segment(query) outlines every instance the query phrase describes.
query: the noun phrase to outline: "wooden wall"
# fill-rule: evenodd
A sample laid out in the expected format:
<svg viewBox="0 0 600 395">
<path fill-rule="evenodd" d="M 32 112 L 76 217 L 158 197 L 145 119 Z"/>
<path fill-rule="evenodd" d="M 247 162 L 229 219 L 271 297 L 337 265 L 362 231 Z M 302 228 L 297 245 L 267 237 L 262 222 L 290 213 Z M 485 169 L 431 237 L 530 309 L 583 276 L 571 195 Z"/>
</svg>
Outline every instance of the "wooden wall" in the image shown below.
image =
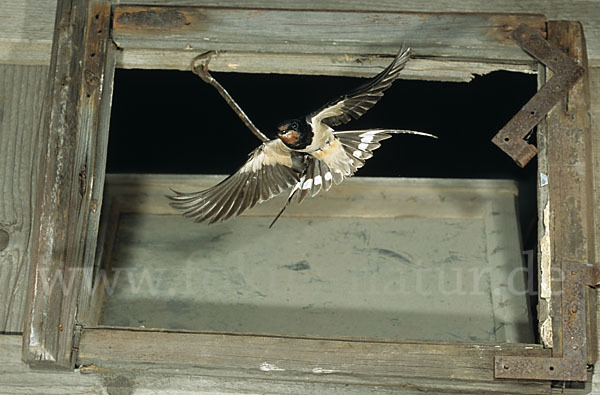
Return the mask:
<svg viewBox="0 0 600 395">
<path fill-rule="evenodd" d="M 38 141 L 38 130 L 48 66 L 0 65 L 0 232 L 0 236 L 4 235 L 5 242 L 0 244 L 0 332 L 22 332 L 26 298 L 26 293 L 29 271 L 28 249 L 30 245 L 31 220 L 36 189 L 34 181 L 37 177 L 37 164 L 41 151 Z"/>
<path fill-rule="evenodd" d="M 593 0 L 566 1 L 562 0 L 503 0 L 483 2 L 479 0 L 460 0 L 456 1 L 442 0 L 425 2 L 417 0 L 383 0 L 375 3 L 362 0 L 336 0 L 318 1 L 312 0 L 300 2 L 293 0 L 121 0 L 115 0 L 114 4 L 127 4 L 150 5 L 156 4 L 210 6 L 233 6 L 265 8 L 315 9 L 398 11 L 431 12 L 460 12 L 544 14 L 548 20 L 572 20 L 581 21 L 586 35 L 590 65 L 596 67 L 600 67 L 600 14 L 597 1 Z M 33 64 L 49 64 L 49 59 L 56 0 L 15 0 L 0 2 L 0 63 Z"/>
<path fill-rule="evenodd" d="M 33 180 L 36 175 L 40 147 L 37 143 L 39 121 L 52 41 L 56 2 L 52 0 L 14 0 L 0 2 L 0 333 L 22 333 L 28 268 L 28 250 L 30 243 L 32 204 L 35 200 Z M 594 0 L 565 1 L 561 0 L 502 0 L 484 3 L 479 0 L 437 1 L 426 2 L 414 0 L 401 1 L 385 0 L 374 3 L 363 0 L 329 0 L 325 2 L 281 0 L 212 0 L 171 0 L 168 5 L 207 5 L 302 9 L 325 9 L 439 12 L 496 12 L 544 14 L 550 20 L 578 20 L 583 23 L 587 43 L 591 82 L 592 109 L 591 114 L 594 137 L 595 192 L 596 208 L 600 207 L 600 21 L 599 3 Z M 176 384 L 193 391 L 203 382 L 197 380 L 175 383 L 154 378 L 152 384 L 129 382 L 114 375 L 103 378 L 65 374 L 64 380 L 58 376 L 31 372 L 20 361 L 20 336 L 0 336 L 0 363 L 0 387 L 12 393 L 37 391 L 58 392 L 66 388 L 72 393 L 104 392 L 109 388 L 118 388 L 123 383 L 129 389 L 167 389 Z M 165 4 L 166 0 L 115 0 L 120 4 Z M 205 379 L 208 391 L 222 388 L 223 384 Z M 600 208 L 594 215 L 600 224 Z M 255 390 L 262 393 L 260 383 L 256 383 Z M 354 390 L 359 393 L 372 390 L 363 388 Z M 297 393 L 308 389 L 295 388 Z"/>
</svg>

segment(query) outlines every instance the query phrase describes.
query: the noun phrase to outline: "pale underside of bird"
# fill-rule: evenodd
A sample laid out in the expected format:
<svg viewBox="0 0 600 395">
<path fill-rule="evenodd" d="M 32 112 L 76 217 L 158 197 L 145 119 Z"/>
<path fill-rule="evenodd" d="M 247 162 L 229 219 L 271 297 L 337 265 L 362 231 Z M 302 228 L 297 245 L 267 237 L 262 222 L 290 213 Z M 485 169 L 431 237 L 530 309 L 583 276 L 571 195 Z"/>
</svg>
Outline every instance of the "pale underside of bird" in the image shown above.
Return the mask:
<svg viewBox="0 0 600 395">
<path fill-rule="evenodd" d="M 206 221 L 210 223 L 226 220 L 278 195 L 290 189 L 288 200 L 271 225 L 277 220 L 294 196 L 301 202 L 308 196 L 313 197 L 323 190 L 327 191 L 334 185 L 353 175 L 371 157 L 382 141 L 400 133 L 417 134 L 435 138 L 432 134 L 408 130 L 380 129 L 337 131 L 332 128 L 346 123 L 361 116 L 374 106 L 392 84 L 410 57 L 410 48 L 403 48 L 388 67 L 363 85 L 303 118 L 284 122 L 278 129 L 277 138 L 265 141 L 249 155 L 249 159 L 239 170 L 216 185 L 206 190 L 195 192 L 172 191 L 176 194 L 168 197 L 172 200 L 171 205 L 185 216 L 200 222 Z"/>
</svg>

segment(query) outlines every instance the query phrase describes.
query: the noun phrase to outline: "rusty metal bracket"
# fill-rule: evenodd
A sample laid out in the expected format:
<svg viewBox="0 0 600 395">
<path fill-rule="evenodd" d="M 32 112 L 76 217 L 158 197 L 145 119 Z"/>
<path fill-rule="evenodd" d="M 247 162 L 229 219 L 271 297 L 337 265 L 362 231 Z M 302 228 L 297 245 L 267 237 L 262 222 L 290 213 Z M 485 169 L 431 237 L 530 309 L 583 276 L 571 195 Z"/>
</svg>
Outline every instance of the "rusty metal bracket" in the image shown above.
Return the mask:
<svg viewBox="0 0 600 395">
<path fill-rule="evenodd" d="M 539 357 L 496 356 L 494 362 L 494 378 L 567 381 L 587 381 L 587 346 L 585 298 L 584 291 L 587 286 L 597 286 L 600 282 L 599 270 L 597 265 L 575 262 L 564 262 L 563 266 L 562 279 L 563 351 L 561 356 Z"/>
<path fill-rule="evenodd" d="M 494 143 L 514 160 L 519 166 L 524 167 L 537 153 L 537 148 L 524 140 L 530 132 L 546 115 L 562 97 L 564 97 L 584 73 L 584 69 L 568 57 L 561 51 L 548 43 L 540 33 L 526 25 L 522 24 L 513 32 L 513 39 L 527 52 L 553 71 L 554 75 L 492 139 Z"/>
</svg>

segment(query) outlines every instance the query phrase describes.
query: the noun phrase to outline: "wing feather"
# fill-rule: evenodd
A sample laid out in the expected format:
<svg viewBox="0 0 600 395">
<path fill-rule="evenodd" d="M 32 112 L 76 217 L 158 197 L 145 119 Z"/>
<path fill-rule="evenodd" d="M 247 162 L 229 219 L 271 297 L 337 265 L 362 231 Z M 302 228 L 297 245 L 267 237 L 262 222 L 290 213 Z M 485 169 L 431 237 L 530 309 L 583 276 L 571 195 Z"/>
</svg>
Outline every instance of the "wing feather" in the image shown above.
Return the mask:
<svg viewBox="0 0 600 395">
<path fill-rule="evenodd" d="M 257 186 L 256 178 L 256 174 L 249 173 L 244 190 L 245 190 L 245 195 L 240 203 L 239 208 L 238 206 L 236 215 L 240 214 L 243 210 L 242 207 L 250 207 L 251 203 L 255 196 L 255 190 Z"/>
<path fill-rule="evenodd" d="M 213 187 L 203 191 L 189 193 L 174 191 L 175 195 L 169 197 L 174 208 L 182 211 L 184 216 L 192 218 L 198 222 L 208 221 L 210 223 L 218 222 L 239 214 L 248 209 L 279 194 L 297 183 L 303 169 L 303 162 L 297 160 L 293 156 L 301 155 L 289 149 L 279 140 L 271 140 L 258 147 L 250 156 L 247 162 L 235 173 Z"/>
<path fill-rule="evenodd" d="M 275 196 L 288 189 L 293 187 L 288 199 L 288 204 L 296 192 L 299 203 L 309 196 L 314 197 L 322 190 L 328 191 L 332 185 L 341 183 L 344 179 L 353 175 L 373 155 L 372 151 L 380 147 L 380 142 L 398 133 L 408 133 L 436 137 L 426 133 L 402 130 L 379 129 L 351 131 L 333 131 L 331 127 L 346 123 L 363 115 L 374 106 L 396 79 L 410 57 L 410 49 L 403 47 L 391 64 L 376 76 L 350 93 L 312 113 L 305 118 L 314 130 L 320 130 L 320 134 L 333 132 L 334 139 L 323 139 L 326 145 L 313 151 L 302 152 L 291 150 L 279 139 L 267 141 L 251 153 L 246 163 L 235 173 L 211 188 L 197 192 L 174 192 L 174 196 L 169 196 L 173 207 L 182 211 L 184 216 L 192 218 L 197 222 L 207 221 L 211 223 L 225 220 Z M 282 214 L 286 204 L 276 219 Z"/>
<path fill-rule="evenodd" d="M 313 180 L 315 171 L 315 160 L 309 161 L 305 175 L 300 179 L 298 187 L 299 187 L 298 202 L 300 203 L 311 193 L 313 184 Z"/>
<path fill-rule="evenodd" d="M 216 222 L 220 220 L 224 220 L 231 211 L 236 209 L 235 204 L 236 200 L 239 201 L 243 201 L 243 188 L 247 174 L 240 177 L 236 182 L 234 187 L 230 191 L 226 196 L 225 194 L 223 200 L 220 204 L 220 209 L 210 221 L 212 223 Z"/>
<path fill-rule="evenodd" d="M 406 64 L 410 57 L 410 48 L 403 47 L 389 66 L 366 83 L 338 99 L 329 103 L 323 107 L 307 116 L 307 120 L 313 124 L 322 122 L 331 127 L 346 123 L 363 115 L 374 106 L 383 95 L 385 90 L 390 87 Z"/>
<path fill-rule="evenodd" d="M 332 184 L 332 178 L 326 175 L 331 172 L 329 168 L 324 162 L 320 161 L 318 162 L 319 168 L 319 174 L 320 178 L 318 178 L 317 183 L 322 185 L 323 190 L 327 191 L 331 188 Z"/>
<path fill-rule="evenodd" d="M 331 153 L 317 157 L 312 154 L 306 156 L 306 169 L 294 186 L 290 198 L 296 193 L 299 204 L 309 196 L 314 197 L 322 190 L 328 191 L 333 184 L 339 184 L 346 178 L 351 176 L 364 165 L 365 161 L 373 156 L 373 151 L 381 146 L 381 141 L 391 138 L 393 134 L 416 134 L 431 137 L 436 137 L 427 133 L 405 130 L 383 129 L 371 129 L 365 130 L 333 132 L 335 137 L 339 142 L 338 148 L 342 150 L 341 157 L 335 154 L 336 144 L 330 144 Z"/>
<path fill-rule="evenodd" d="M 266 166 L 262 166 L 261 171 L 261 177 L 260 175 L 261 182 L 258 184 L 260 188 L 260 194 L 259 203 L 262 203 L 264 201 L 268 200 L 270 197 L 270 179 Z"/>
</svg>

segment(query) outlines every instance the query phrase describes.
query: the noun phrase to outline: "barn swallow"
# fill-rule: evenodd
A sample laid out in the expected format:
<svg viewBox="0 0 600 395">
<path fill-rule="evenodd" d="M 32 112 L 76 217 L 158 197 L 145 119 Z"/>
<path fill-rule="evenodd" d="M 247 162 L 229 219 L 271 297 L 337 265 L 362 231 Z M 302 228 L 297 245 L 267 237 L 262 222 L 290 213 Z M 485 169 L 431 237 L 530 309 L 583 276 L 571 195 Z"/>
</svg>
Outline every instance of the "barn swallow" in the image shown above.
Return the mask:
<svg viewBox="0 0 600 395">
<path fill-rule="evenodd" d="M 228 219 L 291 188 L 286 204 L 271 224 L 275 223 L 296 193 L 300 203 L 308 196 L 315 197 L 321 190 L 328 191 L 333 184 L 338 184 L 355 173 L 373 155 L 372 151 L 380 147 L 380 141 L 390 138 L 394 134 L 405 133 L 436 137 L 427 133 L 406 130 L 380 129 L 337 131 L 332 128 L 344 124 L 363 115 L 374 106 L 396 79 L 410 57 L 410 48 L 402 48 L 389 66 L 366 83 L 306 116 L 284 121 L 277 126 L 276 138 L 266 141 L 251 153 L 246 163 L 236 172 L 218 184 L 206 190 L 195 192 L 174 192 L 175 196 L 170 196 L 172 206 L 197 222 L 207 221 L 211 223 Z"/>
</svg>

